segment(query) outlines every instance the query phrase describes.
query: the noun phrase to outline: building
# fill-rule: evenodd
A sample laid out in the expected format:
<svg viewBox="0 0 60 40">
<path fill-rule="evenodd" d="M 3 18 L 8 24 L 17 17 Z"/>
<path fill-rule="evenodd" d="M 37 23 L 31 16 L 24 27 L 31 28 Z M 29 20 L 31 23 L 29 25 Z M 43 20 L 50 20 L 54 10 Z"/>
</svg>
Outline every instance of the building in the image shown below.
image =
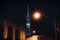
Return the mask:
<svg viewBox="0 0 60 40">
<path fill-rule="evenodd" d="M 1 31 L 0 35 L 1 33 L 0 38 L 2 40 L 25 40 L 26 36 L 25 35 L 25 27 L 18 25 L 15 24 L 11 22 L 4 19 L 1 19 L 0 22 L 0 33 Z"/>
</svg>

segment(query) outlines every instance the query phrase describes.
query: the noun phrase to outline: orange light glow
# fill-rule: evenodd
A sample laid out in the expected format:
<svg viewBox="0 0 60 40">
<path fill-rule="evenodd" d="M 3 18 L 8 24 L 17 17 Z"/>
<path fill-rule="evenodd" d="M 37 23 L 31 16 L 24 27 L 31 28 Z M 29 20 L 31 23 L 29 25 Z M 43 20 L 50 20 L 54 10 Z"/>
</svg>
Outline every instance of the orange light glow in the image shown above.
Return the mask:
<svg viewBox="0 0 60 40">
<path fill-rule="evenodd" d="M 32 17 L 31 15 L 32 19 L 39 21 L 37 20 L 40 20 L 42 17 L 42 12 L 41 12 L 37 10 L 38 11 L 33 12 Z"/>
<path fill-rule="evenodd" d="M 34 15 L 34 18 L 37 19 L 41 16 L 40 15 L 37 11 Z"/>
<path fill-rule="evenodd" d="M 6 21 L 4 21 L 4 35 L 3 33 L 4 39 L 7 39 L 8 31 L 8 24 L 7 26 Z"/>
<path fill-rule="evenodd" d="M 13 23 L 13 29 L 12 36 L 12 40 L 15 40 L 15 25 Z"/>
<path fill-rule="evenodd" d="M 34 40 L 38 40 L 38 36 L 33 35 L 31 39 Z"/>
<path fill-rule="evenodd" d="M 4 39 L 6 39 L 7 38 L 8 30 L 6 26 L 4 29 Z"/>
<path fill-rule="evenodd" d="M 25 31 L 21 31 L 20 29 L 20 40 L 25 40 Z"/>
<path fill-rule="evenodd" d="M 27 40 L 38 40 L 38 36 L 37 35 L 33 35 L 33 36 L 26 39 Z"/>
</svg>

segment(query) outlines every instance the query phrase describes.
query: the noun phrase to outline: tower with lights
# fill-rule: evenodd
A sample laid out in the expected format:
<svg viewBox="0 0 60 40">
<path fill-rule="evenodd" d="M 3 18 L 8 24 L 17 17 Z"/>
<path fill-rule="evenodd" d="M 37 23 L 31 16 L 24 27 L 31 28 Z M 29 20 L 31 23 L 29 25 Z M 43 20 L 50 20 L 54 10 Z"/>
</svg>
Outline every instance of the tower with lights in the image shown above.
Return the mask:
<svg viewBox="0 0 60 40">
<path fill-rule="evenodd" d="M 30 21 L 29 10 L 29 5 L 27 6 L 27 10 L 26 21 L 26 36 L 30 36 L 31 35 L 30 30 Z"/>
</svg>

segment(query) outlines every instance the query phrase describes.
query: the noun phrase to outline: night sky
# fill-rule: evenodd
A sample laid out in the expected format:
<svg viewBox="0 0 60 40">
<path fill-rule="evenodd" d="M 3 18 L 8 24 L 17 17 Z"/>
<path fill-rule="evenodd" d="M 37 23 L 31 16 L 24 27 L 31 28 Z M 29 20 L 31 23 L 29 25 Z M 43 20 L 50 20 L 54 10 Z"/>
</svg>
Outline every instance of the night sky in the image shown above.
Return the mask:
<svg viewBox="0 0 60 40">
<path fill-rule="evenodd" d="M 1 9 L 2 9 L 1 14 L 1 18 L 8 20 L 18 25 L 22 25 L 21 26 L 25 25 L 26 21 L 27 7 L 28 4 L 29 6 L 30 16 L 31 16 L 33 11 L 36 10 L 41 10 L 43 14 L 44 14 L 54 19 L 59 20 L 60 20 L 59 15 L 59 9 L 60 9 L 59 5 L 60 7 L 59 2 L 58 0 L 49 1 L 51 0 L 47 1 L 43 1 L 45 0 L 39 1 L 34 1 L 36 0 L 30 1 L 8 1 L 4 0 L 6 1 L 1 1 L 1 6 L 2 4 Z M 46 17 L 42 17 L 42 19 L 41 20 L 37 22 L 33 20 L 32 21 L 32 17 L 30 21 L 31 21 L 31 28 L 35 29 L 37 33 L 35 34 L 42 35 L 46 35 L 52 37 L 54 37 L 54 27 L 53 20 L 47 19 Z"/>
</svg>

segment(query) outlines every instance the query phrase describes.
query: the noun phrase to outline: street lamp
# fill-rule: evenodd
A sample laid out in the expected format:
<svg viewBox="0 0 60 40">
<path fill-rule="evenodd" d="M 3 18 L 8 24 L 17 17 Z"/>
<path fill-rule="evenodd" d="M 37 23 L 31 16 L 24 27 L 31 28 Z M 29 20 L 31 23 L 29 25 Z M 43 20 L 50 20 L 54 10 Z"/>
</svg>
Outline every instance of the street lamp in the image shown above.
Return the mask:
<svg viewBox="0 0 60 40">
<path fill-rule="evenodd" d="M 56 40 L 57 40 L 57 35 L 56 24 L 56 20 L 52 18 L 47 16 L 47 15 L 42 14 L 42 12 L 40 11 L 37 11 L 33 12 L 32 18 L 34 18 L 34 20 L 39 20 L 39 22 L 42 17 L 43 16 L 49 19 L 54 21 L 54 22 L 55 34 Z"/>
<path fill-rule="evenodd" d="M 39 21 L 42 17 L 42 12 L 41 12 L 37 10 L 34 12 L 33 11 L 32 18 L 33 19 L 37 21 Z"/>
<path fill-rule="evenodd" d="M 41 16 L 42 15 L 38 13 L 40 12 L 36 12 L 34 15 L 34 16 L 35 19 L 39 19 Z"/>
</svg>

